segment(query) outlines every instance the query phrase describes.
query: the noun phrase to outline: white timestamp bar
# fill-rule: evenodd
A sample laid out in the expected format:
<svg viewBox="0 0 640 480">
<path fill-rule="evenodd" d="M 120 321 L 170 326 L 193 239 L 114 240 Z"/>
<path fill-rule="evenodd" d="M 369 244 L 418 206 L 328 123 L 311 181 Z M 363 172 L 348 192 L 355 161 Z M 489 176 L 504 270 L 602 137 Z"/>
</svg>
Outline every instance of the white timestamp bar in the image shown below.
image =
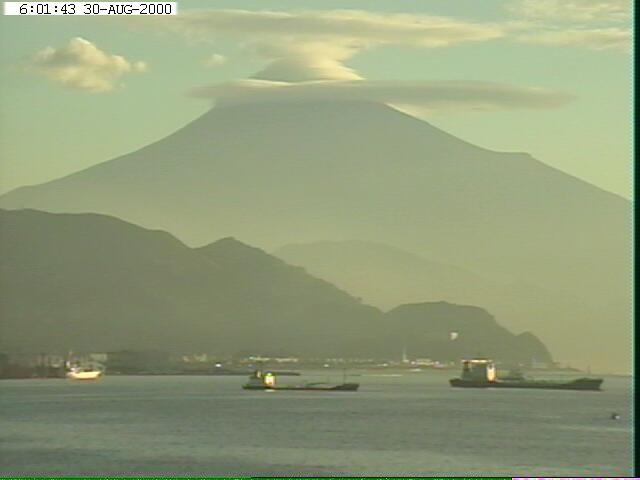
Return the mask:
<svg viewBox="0 0 640 480">
<path fill-rule="evenodd" d="M 17 15 L 21 16 L 30 15 L 46 16 L 47 15 L 173 15 L 177 14 L 177 2 L 120 2 L 116 1 L 110 2 L 30 2 L 4 2 L 4 15 Z"/>
</svg>

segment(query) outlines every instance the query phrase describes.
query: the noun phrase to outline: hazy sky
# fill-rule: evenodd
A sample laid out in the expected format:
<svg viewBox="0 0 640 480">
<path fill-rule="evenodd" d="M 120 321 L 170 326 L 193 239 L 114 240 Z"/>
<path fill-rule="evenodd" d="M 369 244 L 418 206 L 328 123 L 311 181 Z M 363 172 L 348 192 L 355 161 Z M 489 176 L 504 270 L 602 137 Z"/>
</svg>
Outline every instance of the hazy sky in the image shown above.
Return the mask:
<svg viewBox="0 0 640 480">
<path fill-rule="evenodd" d="M 285 97 L 364 98 L 399 104 L 443 129 L 477 145 L 496 150 L 529 152 L 540 160 L 615 193 L 629 197 L 631 176 L 629 2 L 616 0 L 282 0 L 179 1 L 179 16 L 159 18 L 86 17 L 2 17 L 0 21 L 0 102 L 0 192 L 53 179 L 139 148 L 177 129 L 211 107 L 210 97 L 281 94 Z M 261 81 L 236 83 L 251 76 Z"/>
</svg>

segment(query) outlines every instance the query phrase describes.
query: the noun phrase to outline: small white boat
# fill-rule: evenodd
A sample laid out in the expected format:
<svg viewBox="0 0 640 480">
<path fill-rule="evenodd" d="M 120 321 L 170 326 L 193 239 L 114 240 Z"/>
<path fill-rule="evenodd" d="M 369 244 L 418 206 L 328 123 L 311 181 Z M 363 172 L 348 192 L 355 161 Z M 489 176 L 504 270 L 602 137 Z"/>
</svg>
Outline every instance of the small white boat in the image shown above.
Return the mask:
<svg viewBox="0 0 640 480">
<path fill-rule="evenodd" d="M 91 369 L 89 370 L 85 370 L 80 367 L 74 367 L 66 372 L 66 378 L 74 380 L 94 380 L 100 377 L 104 373 L 100 370 Z"/>
</svg>

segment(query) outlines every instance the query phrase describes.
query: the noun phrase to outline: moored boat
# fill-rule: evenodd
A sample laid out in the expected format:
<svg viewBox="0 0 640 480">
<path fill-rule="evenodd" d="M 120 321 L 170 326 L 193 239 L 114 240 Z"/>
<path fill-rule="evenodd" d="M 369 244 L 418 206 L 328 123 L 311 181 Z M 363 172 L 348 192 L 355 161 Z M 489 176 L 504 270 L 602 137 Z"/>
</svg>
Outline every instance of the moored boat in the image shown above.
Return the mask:
<svg viewBox="0 0 640 480">
<path fill-rule="evenodd" d="M 320 382 L 316 382 L 291 385 L 276 385 L 276 375 L 272 372 L 264 372 L 258 369 L 250 376 L 247 383 L 241 387 L 246 390 L 280 390 L 313 391 L 356 391 L 359 387 L 359 383 L 349 383 L 333 384 Z"/>
<path fill-rule="evenodd" d="M 526 379 L 523 375 L 516 378 L 512 376 L 508 379 L 500 379 L 497 374 L 494 362 L 489 359 L 473 359 L 469 360 L 463 360 L 463 370 L 460 378 L 455 378 L 450 380 L 450 385 L 454 387 L 477 388 L 509 388 L 532 389 L 575 390 L 600 390 L 603 382 L 602 378 L 579 378 L 565 381 L 553 380 L 540 380 Z"/>
<path fill-rule="evenodd" d="M 95 369 L 91 368 L 87 369 L 79 366 L 75 366 L 70 368 L 69 369 L 64 376 L 68 379 L 75 380 L 95 380 L 99 378 L 103 374 L 102 370 Z"/>
</svg>

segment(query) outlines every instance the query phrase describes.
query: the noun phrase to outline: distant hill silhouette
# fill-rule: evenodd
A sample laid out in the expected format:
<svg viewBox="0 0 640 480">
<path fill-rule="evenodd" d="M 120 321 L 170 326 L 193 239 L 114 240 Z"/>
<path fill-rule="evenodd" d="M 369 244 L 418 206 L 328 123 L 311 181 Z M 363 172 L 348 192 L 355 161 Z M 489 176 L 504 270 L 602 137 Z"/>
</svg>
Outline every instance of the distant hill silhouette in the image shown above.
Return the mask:
<svg viewBox="0 0 640 480">
<path fill-rule="evenodd" d="M 554 350 L 562 352 L 564 358 L 597 368 L 628 370 L 630 363 L 630 202 L 544 164 L 524 153 L 501 153 L 477 147 L 386 105 L 366 102 L 266 103 L 218 106 L 171 135 L 131 153 L 45 184 L 20 188 L 0 197 L 0 206 L 7 208 L 34 208 L 55 212 L 93 212 L 110 214 L 146 227 L 166 230 L 194 246 L 230 235 L 267 248 L 323 240 L 361 239 L 390 245 L 444 264 L 456 265 L 486 277 L 524 285 L 564 298 L 572 297 L 589 315 L 557 313 L 557 322 L 569 324 L 552 332 Z"/>
<path fill-rule="evenodd" d="M 202 248 L 192 249 L 165 232 L 147 230 L 108 216 L 92 214 L 53 214 L 31 210 L 0 211 L 0 309 L 0 352 L 106 351 L 124 349 L 158 349 L 177 352 L 259 353 L 272 355 L 337 356 L 399 356 L 414 331 L 422 335 L 430 331 L 440 333 L 442 326 L 429 327 L 428 307 L 402 318 L 393 313 L 385 315 L 377 309 L 363 304 L 342 290 L 258 249 L 227 237 Z M 449 319 L 457 318 L 457 309 L 466 309 L 462 329 L 468 339 L 476 335 L 478 349 L 503 355 L 505 362 L 534 357 L 543 361 L 547 349 L 533 341 L 522 347 L 520 338 L 499 327 L 483 309 L 436 304 L 437 312 L 449 312 Z M 429 356 L 433 344 L 415 345 L 415 355 Z M 485 326 L 492 335 L 484 335 Z"/>
<path fill-rule="evenodd" d="M 353 241 L 329 241 L 286 245 L 273 251 L 273 255 L 283 259 L 290 264 L 302 266 L 312 274 L 325 279 L 363 299 L 366 302 L 387 310 L 404 303 L 411 303 L 429 300 L 434 301 L 468 302 L 472 295 L 486 298 L 493 292 L 500 289 L 503 285 L 498 282 L 457 266 L 433 261 L 421 256 L 391 246 L 373 242 L 351 240 Z"/>
<path fill-rule="evenodd" d="M 462 268 L 433 261 L 424 257 L 383 244 L 361 241 L 343 241 L 288 245 L 273 251 L 275 255 L 293 265 L 302 266 L 311 274 L 327 280 L 358 297 L 367 303 L 386 310 L 402 304 L 443 300 L 453 303 L 469 305 L 481 305 L 497 316 L 501 321 L 502 325 L 516 332 L 523 332 L 535 327 L 535 331 L 550 349 L 556 359 L 582 358 L 585 362 L 594 358 L 593 351 L 585 351 L 583 343 L 577 341 L 567 346 L 564 339 L 569 331 L 573 331 L 576 338 L 581 338 L 583 330 L 605 319 L 601 310 L 591 308 L 574 296 L 544 288 L 530 283 L 488 278 Z M 602 333 L 598 339 L 611 341 L 621 332 Z"/>
<path fill-rule="evenodd" d="M 522 333 L 514 338 L 505 328 L 501 327 L 489 313 L 479 307 L 462 305 L 455 305 L 445 302 L 431 302 L 425 303 L 402 305 L 388 312 L 384 317 L 387 322 L 398 326 L 398 340 L 404 345 L 409 356 L 416 356 L 415 353 L 427 352 L 434 358 L 452 361 L 462 358 L 485 357 L 508 359 L 515 363 L 550 362 L 552 357 L 545 346 L 533 335 L 529 332 Z M 456 339 L 452 339 L 451 332 L 457 333 Z"/>
</svg>

